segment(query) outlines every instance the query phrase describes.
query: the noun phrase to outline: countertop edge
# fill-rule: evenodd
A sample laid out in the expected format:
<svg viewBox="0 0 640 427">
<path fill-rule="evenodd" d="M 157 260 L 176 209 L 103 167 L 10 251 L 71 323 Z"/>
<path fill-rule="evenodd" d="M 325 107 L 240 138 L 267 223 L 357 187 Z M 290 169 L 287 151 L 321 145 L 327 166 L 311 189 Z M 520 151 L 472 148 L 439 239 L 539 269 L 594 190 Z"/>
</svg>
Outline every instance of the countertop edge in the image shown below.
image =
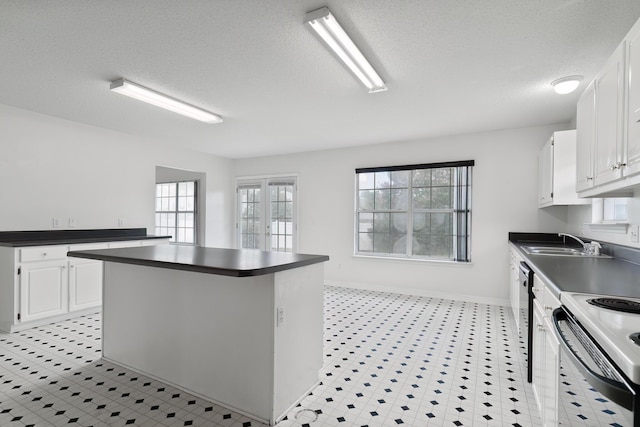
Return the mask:
<svg viewBox="0 0 640 427">
<path fill-rule="evenodd" d="M 119 236 L 115 237 L 93 238 L 64 239 L 56 240 L 32 241 L 22 241 L 4 242 L 0 241 L 0 247 L 13 247 L 17 248 L 21 247 L 44 246 L 69 245 L 75 244 L 96 243 L 116 242 L 121 241 L 149 240 L 158 239 L 169 239 L 171 236 L 158 236 L 147 235 L 143 236 Z"/>
<path fill-rule="evenodd" d="M 144 266 L 195 272 L 236 277 L 252 277 L 270 274 L 278 272 L 306 266 L 328 261 L 330 256 L 324 255 L 310 255 L 311 258 L 304 259 L 278 265 L 251 269 L 245 269 L 225 268 L 163 261 L 132 258 L 119 256 L 99 254 L 81 251 L 69 251 L 66 256 L 72 257 L 98 260 L 106 262 L 112 262 Z"/>
</svg>

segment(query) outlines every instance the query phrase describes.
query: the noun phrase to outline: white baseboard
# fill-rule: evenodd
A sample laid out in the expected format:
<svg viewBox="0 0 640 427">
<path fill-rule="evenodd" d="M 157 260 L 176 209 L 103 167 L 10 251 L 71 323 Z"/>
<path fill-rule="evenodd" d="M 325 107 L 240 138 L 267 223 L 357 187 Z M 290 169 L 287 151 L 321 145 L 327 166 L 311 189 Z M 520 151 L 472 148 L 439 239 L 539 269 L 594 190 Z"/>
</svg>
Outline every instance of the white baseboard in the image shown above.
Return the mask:
<svg viewBox="0 0 640 427">
<path fill-rule="evenodd" d="M 358 289 L 395 293 L 406 295 L 411 295 L 435 298 L 439 298 L 476 303 L 505 306 L 510 306 L 510 299 L 491 298 L 472 295 L 462 295 L 411 288 L 402 288 L 380 285 L 375 285 L 352 282 L 343 282 L 339 281 L 325 280 L 325 285 Z"/>
</svg>

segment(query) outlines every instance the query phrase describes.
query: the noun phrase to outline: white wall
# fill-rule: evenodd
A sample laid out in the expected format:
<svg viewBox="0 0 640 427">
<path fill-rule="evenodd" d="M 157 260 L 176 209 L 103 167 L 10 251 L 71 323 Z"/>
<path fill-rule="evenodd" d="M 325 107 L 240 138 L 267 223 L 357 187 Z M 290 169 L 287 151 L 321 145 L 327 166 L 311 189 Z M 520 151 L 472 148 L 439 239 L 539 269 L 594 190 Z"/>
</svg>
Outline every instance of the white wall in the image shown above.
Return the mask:
<svg viewBox="0 0 640 427">
<path fill-rule="evenodd" d="M 76 220 L 75 228 L 118 228 L 118 219 L 123 219 L 125 228 L 144 227 L 153 235 L 154 223 L 156 165 L 206 173 L 206 217 L 207 223 L 206 244 L 210 246 L 229 246 L 232 235 L 233 195 L 232 164 L 230 160 L 205 154 L 166 148 L 147 140 L 112 131 L 0 105 L 0 230 L 39 230 L 52 229 L 52 218 L 59 218 L 61 229 L 69 228 L 69 217 Z"/>
<path fill-rule="evenodd" d="M 507 239 L 509 231 L 564 231 L 567 226 L 567 208 L 537 209 L 537 153 L 554 130 L 566 130 L 568 126 L 546 126 L 457 136 L 420 141 L 395 143 L 291 155 L 235 160 L 236 177 L 288 173 L 298 173 L 299 219 L 299 252 L 330 255 L 331 260 L 326 264 L 325 275 L 330 282 L 375 289 L 384 289 L 428 295 L 440 295 L 502 303 L 508 300 L 508 254 Z M 472 263 L 468 265 L 445 263 L 357 258 L 353 256 L 354 236 L 354 168 L 475 159 L 473 181 Z"/>
</svg>

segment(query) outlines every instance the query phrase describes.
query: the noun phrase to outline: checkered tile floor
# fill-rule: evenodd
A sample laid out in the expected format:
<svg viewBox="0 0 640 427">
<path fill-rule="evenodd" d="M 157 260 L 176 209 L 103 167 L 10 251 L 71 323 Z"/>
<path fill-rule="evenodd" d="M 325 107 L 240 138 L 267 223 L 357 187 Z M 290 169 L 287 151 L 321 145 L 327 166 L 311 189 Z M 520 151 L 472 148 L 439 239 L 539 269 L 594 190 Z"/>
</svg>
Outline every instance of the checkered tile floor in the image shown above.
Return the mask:
<svg viewBox="0 0 640 427">
<path fill-rule="evenodd" d="M 530 385 L 526 381 L 519 354 L 510 310 L 504 307 L 449 300 L 327 286 L 325 290 L 325 353 L 320 385 L 279 423 L 277 427 L 354 426 L 540 426 Z M 257 427 L 263 424 L 144 376 L 100 360 L 100 315 L 92 315 L 11 334 L 0 334 L 0 426 L 196 426 Z"/>
</svg>

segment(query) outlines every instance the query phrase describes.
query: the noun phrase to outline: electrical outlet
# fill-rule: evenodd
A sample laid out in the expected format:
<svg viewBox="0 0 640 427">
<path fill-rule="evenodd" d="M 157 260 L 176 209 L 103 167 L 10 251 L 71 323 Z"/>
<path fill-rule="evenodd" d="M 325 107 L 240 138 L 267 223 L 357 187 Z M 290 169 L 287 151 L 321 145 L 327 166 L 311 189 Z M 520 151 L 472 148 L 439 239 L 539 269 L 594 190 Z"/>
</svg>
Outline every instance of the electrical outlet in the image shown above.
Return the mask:
<svg viewBox="0 0 640 427">
<path fill-rule="evenodd" d="M 52 218 L 52 227 L 55 228 L 60 228 L 60 222 L 59 218 L 54 218 L 56 217 Z"/>
<path fill-rule="evenodd" d="M 277 326 L 281 326 L 284 322 L 285 318 L 285 307 L 283 306 L 281 306 L 277 308 Z"/>
<path fill-rule="evenodd" d="M 640 226 L 638 225 L 630 225 L 630 241 L 634 243 L 636 243 L 640 242 L 639 235 L 640 230 Z"/>
<path fill-rule="evenodd" d="M 76 225 L 76 220 L 73 218 L 69 218 L 68 223 L 69 228 L 74 228 Z"/>
<path fill-rule="evenodd" d="M 118 220 L 118 225 L 119 227 L 123 227 L 125 223 L 124 219 L 120 218 Z"/>
</svg>

